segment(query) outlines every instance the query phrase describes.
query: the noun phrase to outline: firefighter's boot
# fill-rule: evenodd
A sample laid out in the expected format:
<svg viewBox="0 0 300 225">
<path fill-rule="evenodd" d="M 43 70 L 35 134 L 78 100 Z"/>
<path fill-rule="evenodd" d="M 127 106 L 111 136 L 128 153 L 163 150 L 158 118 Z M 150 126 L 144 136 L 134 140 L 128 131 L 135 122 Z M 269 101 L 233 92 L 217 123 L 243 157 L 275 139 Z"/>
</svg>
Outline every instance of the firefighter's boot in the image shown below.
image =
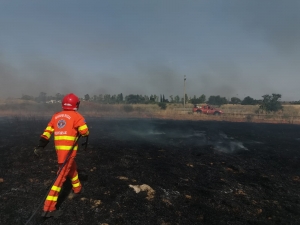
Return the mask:
<svg viewBox="0 0 300 225">
<path fill-rule="evenodd" d="M 56 210 L 52 211 L 44 211 L 41 216 L 45 218 L 53 217 L 56 218 L 60 217 L 63 213 L 63 211 L 59 210 Z"/>
<path fill-rule="evenodd" d="M 73 199 L 80 197 L 83 193 L 84 192 L 84 188 L 82 187 L 80 191 L 81 192 L 75 193 L 73 191 L 68 195 L 68 199 L 72 200 Z"/>
</svg>

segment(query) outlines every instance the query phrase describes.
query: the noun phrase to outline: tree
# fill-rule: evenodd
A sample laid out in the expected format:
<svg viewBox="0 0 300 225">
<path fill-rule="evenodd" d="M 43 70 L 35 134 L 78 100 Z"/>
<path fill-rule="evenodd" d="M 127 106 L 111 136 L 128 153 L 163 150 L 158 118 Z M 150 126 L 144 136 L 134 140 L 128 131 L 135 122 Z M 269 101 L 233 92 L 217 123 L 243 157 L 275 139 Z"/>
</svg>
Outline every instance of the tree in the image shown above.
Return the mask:
<svg viewBox="0 0 300 225">
<path fill-rule="evenodd" d="M 204 103 L 206 100 L 206 96 L 203 94 L 198 98 L 200 103 Z"/>
<path fill-rule="evenodd" d="M 174 102 L 177 103 L 181 102 L 180 101 L 180 98 L 177 94 L 174 98 Z"/>
<path fill-rule="evenodd" d="M 228 100 L 224 97 L 220 97 L 219 95 L 217 96 L 210 96 L 207 102 L 207 103 L 212 105 L 216 105 L 221 106 L 219 105 L 227 104 L 228 102 Z"/>
<path fill-rule="evenodd" d="M 123 94 L 121 93 L 117 95 L 117 101 L 118 103 L 122 103 L 123 101 Z"/>
<path fill-rule="evenodd" d="M 146 102 L 146 100 L 144 96 L 140 95 L 138 95 L 138 103 L 145 104 Z"/>
<path fill-rule="evenodd" d="M 151 102 L 155 102 L 156 100 L 156 99 L 155 95 L 150 95 L 150 97 L 149 101 Z"/>
<path fill-rule="evenodd" d="M 34 100 L 34 97 L 27 95 L 22 95 L 21 99 L 24 100 Z"/>
<path fill-rule="evenodd" d="M 141 95 L 135 95 L 131 94 L 125 97 L 125 99 L 126 103 L 131 104 L 143 103 L 145 102 L 145 98 Z"/>
<path fill-rule="evenodd" d="M 188 102 L 188 98 L 189 99 L 187 94 L 185 94 L 184 96 L 184 100 L 182 97 L 182 102 L 183 104 Z"/>
<path fill-rule="evenodd" d="M 257 101 L 255 100 L 249 96 L 248 96 L 246 97 L 245 97 L 241 103 L 241 105 L 253 105 L 257 104 Z"/>
<path fill-rule="evenodd" d="M 38 101 L 36 102 L 46 102 L 47 98 L 47 94 L 44 92 L 40 92 L 40 93 L 36 100 Z"/>
<path fill-rule="evenodd" d="M 146 104 L 148 104 L 150 100 L 149 96 L 145 95 L 143 97 Z"/>
<path fill-rule="evenodd" d="M 97 102 L 97 95 L 95 95 L 92 97 L 92 101 Z"/>
<path fill-rule="evenodd" d="M 86 94 L 84 97 L 85 101 L 89 101 L 90 97 L 89 94 Z"/>
<path fill-rule="evenodd" d="M 110 94 L 105 94 L 103 98 L 103 102 L 106 104 L 109 104 L 111 99 L 111 98 Z"/>
<path fill-rule="evenodd" d="M 58 93 L 55 95 L 55 100 L 57 101 L 61 101 L 62 100 L 64 96 L 62 94 Z"/>
<path fill-rule="evenodd" d="M 194 94 L 194 97 L 189 101 L 193 104 L 200 104 L 205 102 L 206 98 L 206 96 L 202 94 L 201 96 L 197 98 Z"/>
<path fill-rule="evenodd" d="M 241 100 L 240 99 L 236 97 L 232 97 L 230 102 L 232 103 L 230 104 L 240 104 L 241 102 Z"/>
<path fill-rule="evenodd" d="M 99 103 L 103 102 L 103 95 L 101 94 L 99 94 L 97 98 L 97 102 L 101 102 Z"/>
<path fill-rule="evenodd" d="M 115 104 L 116 102 L 117 96 L 116 95 L 112 95 L 109 102 L 111 104 Z"/>
<path fill-rule="evenodd" d="M 274 94 L 273 92 L 272 96 L 270 95 L 262 95 L 263 99 L 259 107 L 260 110 L 265 111 L 268 113 L 271 112 L 276 112 L 283 109 L 281 102 L 279 102 L 280 97 L 281 99 L 281 94 Z"/>
</svg>

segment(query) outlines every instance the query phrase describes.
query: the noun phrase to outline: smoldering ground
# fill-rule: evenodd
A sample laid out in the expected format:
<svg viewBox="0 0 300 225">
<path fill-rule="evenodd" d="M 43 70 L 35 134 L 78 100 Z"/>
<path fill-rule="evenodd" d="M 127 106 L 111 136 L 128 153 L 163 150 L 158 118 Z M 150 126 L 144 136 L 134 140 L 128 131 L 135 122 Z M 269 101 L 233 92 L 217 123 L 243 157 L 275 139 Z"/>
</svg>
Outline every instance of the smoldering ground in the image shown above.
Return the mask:
<svg viewBox="0 0 300 225">
<path fill-rule="evenodd" d="M 247 149 L 240 140 L 236 140 L 232 137 L 229 137 L 224 133 L 217 128 L 211 126 L 208 130 L 207 128 L 202 130 L 198 129 L 193 129 L 196 127 L 188 127 L 184 126 L 171 129 L 167 126 L 167 122 L 162 121 L 154 123 L 153 121 L 149 121 L 149 123 L 144 123 L 134 127 L 133 129 L 129 126 L 124 130 L 119 130 L 115 132 L 120 132 L 119 139 L 126 138 L 131 141 L 138 140 L 142 140 L 146 143 L 157 145 L 166 145 L 176 147 L 178 143 L 187 145 L 191 146 L 195 148 L 199 147 L 199 149 L 206 145 L 210 145 L 214 147 L 216 151 L 220 151 L 226 153 L 232 153 L 236 151 L 247 150 Z M 135 123 L 134 119 L 131 123 Z"/>
<path fill-rule="evenodd" d="M 147 119 L 111 120 L 86 118 L 91 131 L 88 152 L 78 149 L 77 162 L 85 192 L 80 198 L 71 200 L 66 198 L 60 203 L 60 209 L 64 211 L 64 215 L 57 219 L 53 218 L 45 220 L 40 219 L 41 208 L 28 224 L 93 224 L 207 224 L 296 224 L 300 223 L 299 206 L 300 199 L 299 184 L 299 125 L 286 125 L 193 121 L 151 120 Z M 0 205 L 0 224 L 24 224 L 37 207 L 46 193 L 57 169 L 55 153 L 52 142 L 44 149 L 43 158 L 34 158 L 32 151 L 47 121 L 3 120 L 1 124 L 1 129 L 0 152 L 0 199 L 5 203 Z M 66 185 L 63 193 L 69 193 Z M 87 179 L 83 179 L 83 174 L 87 174 Z"/>
</svg>

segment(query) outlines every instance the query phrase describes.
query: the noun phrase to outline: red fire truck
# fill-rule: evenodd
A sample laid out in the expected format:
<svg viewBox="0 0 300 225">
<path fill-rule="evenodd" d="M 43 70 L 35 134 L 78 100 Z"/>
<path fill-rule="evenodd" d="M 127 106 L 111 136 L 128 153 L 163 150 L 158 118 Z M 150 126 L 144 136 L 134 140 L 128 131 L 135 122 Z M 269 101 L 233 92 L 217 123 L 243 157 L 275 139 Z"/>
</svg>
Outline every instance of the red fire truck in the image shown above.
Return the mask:
<svg viewBox="0 0 300 225">
<path fill-rule="evenodd" d="M 215 115 L 221 115 L 223 112 L 219 109 L 213 107 L 209 105 L 201 105 L 203 106 L 194 105 L 193 110 L 193 112 L 198 113 L 208 114 Z"/>
</svg>

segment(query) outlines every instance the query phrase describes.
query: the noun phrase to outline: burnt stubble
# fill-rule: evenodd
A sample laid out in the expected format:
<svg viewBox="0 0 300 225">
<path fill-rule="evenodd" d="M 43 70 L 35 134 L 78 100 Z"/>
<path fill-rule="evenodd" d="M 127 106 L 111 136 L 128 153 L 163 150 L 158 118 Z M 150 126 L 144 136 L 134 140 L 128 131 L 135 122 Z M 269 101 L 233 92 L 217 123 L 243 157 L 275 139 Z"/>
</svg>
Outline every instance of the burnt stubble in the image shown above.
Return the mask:
<svg viewBox="0 0 300 225">
<path fill-rule="evenodd" d="M 84 187 L 84 193 L 76 199 L 69 199 L 70 184 L 66 181 L 58 206 L 64 213 L 62 217 L 44 220 L 40 218 L 42 207 L 39 207 L 57 173 L 56 157 L 52 141 L 44 150 L 42 158 L 36 158 L 33 154 L 33 149 L 38 142 L 39 136 L 47 124 L 47 120 L 37 120 L 5 119 L 1 120 L 0 159 L 0 202 L 0 224 L 71 224 L 110 224 L 147 224 L 151 225 L 184 224 L 300 224 L 300 164 L 299 159 L 300 125 L 239 123 L 202 121 L 182 121 L 139 119 L 100 119 L 86 118 L 90 131 L 89 146 L 86 152 L 82 148 L 78 150 L 77 160 L 79 175 Z M 37 208 L 37 212 L 32 219 L 27 221 Z"/>
</svg>

